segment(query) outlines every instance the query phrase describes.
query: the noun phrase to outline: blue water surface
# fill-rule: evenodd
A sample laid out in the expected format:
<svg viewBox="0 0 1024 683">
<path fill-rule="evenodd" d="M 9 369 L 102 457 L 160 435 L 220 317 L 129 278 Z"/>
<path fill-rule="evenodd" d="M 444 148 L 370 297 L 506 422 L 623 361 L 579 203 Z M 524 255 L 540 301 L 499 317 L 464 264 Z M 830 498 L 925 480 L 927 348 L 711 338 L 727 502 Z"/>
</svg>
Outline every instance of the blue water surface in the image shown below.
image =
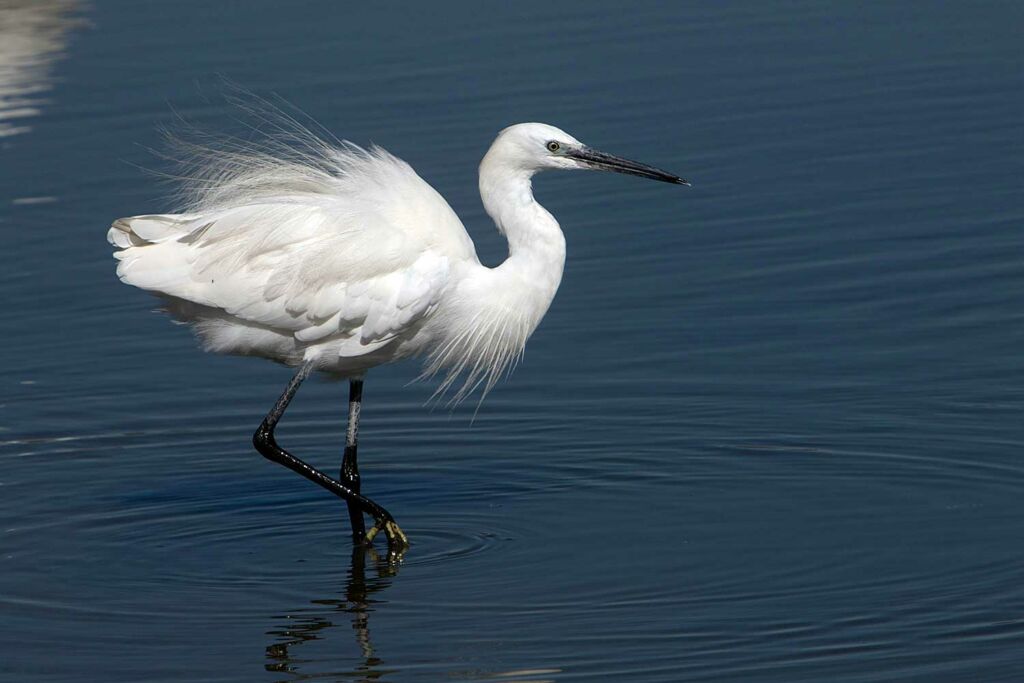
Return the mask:
<svg viewBox="0 0 1024 683">
<path fill-rule="evenodd" d="M 1021 3 L 867 3 L 841 2 L 390 4 L 385 3 L 12 0 L 0 4 L 0 231 L 3 241 L 0 383 L 0 679 L 13 681 L 759 681 L 1017 681 L 1024 675 L 1024 201 L 1024 60 Z M 377 369 L 367 377 L 360 449 L 364 491 L 393 511 L 414 542 L 400 566 L 350 547 L 342 502 L 254 453 L 249 436 L 288 380 L 289 370 L 263 361 L 202 354 L 186 329 L 153 312 L 155 299 L 118 283 L 104 232 L 115 217 L 172 209 L 157 150 L 175 113 L 218 131 L 235 116 L 219 94 L 225 80 L 290 101 L 342 138 L 381 144 L 410 162 L 456 208 L 488 264 L 506 253 L 476 193 L 476 165 L 498 129 L 517 121 L 548 121 L 596 147 L 672 170 L 694 181 L 690 189 L 602 174 L 546 174 L 535 179 L 536 194 L 567 232 L 569 256 L 561 290 L 518 370 L 480 405 L 431 409 L 414 363 Z M 318 380 L 304 386 L 279 431 L 281 442 L 331 473 L 337 469 L 344 436 L 346 386 Z"/>
</svg>

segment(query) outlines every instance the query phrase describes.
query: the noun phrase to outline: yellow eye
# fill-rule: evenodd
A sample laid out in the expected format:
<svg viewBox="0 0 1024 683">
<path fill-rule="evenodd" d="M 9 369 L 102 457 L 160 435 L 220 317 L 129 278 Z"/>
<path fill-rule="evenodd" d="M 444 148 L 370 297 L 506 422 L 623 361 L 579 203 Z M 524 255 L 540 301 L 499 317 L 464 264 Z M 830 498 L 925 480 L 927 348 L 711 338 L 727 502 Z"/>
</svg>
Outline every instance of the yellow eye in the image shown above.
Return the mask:
<svg viewBox="0 0 1024 683">
<path fill-rule="evenodd" d="M 549 141 L 546 146 L 549 151 L 553 152 L 557 152 L 560 148 L 559 142 L 553 141 Z"/>
</svg>

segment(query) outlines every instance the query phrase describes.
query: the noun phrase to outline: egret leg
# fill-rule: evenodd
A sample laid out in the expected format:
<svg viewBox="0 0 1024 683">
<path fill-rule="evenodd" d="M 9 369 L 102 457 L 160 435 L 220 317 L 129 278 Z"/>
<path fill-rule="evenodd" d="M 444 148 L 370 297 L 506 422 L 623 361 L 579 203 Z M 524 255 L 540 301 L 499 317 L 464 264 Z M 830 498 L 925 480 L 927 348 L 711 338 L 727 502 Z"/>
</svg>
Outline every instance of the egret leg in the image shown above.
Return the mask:
<svg viewBox="0 0 1024 683">
<path fill-rule="evenodd" d="M 366 536 L 365 541 L 369 543 L 380 530 L 384 530 L 388 543 L 389 549 L 398 552 L 408 546 L 408 540 L 389 513 L 382 507 L 373 501 L 355 492 L 281 448 L 276 442 L 274 435 L 274 429 L 300 386 L 313 370 L 313 362 L 308 362 L 300 367 L 281 396 L 256 431 L 253 437 L 254 446 L 265 457 L 290 469 L 354 505 L 364 513 L 374 518 L 376 524 Z"/>
<path fill-rule="evenodd" d="M 359 421 L 361 409 L 363 380 L 359 379 L 350 380 L 349 408 L 345 448 L 339 478 L 342 483 L 355 493 L 360 493 L 360 478 L 357 461 L 357 448 Z M 348 509 L 354 542 L 362 544 L 366 535 L 363 513 L 359 506 L 349 500 Z"/>
</svg>

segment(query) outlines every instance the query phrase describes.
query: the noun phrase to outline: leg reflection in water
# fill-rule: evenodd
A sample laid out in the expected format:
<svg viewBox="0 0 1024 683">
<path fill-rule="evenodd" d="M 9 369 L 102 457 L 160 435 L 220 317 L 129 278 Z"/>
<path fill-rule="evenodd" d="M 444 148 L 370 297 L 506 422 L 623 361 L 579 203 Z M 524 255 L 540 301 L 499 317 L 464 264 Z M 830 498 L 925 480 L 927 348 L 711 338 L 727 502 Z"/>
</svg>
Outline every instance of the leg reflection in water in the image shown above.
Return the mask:
<svg viewBox="0 0 1024 683">
<path fill-rule="evenodd" d="M 324 599 L 311 601 L 314 607 L 306 607 L 294 613 L 277 617 L 285 623 L 279 628 L 267 632 L 278 641 L 266 647 L 266 671 L 289 674 L 283 681 L 301 680 L 306 677 L 319 679 L 326 674 L 319 666 L 316 671 L 303 671 L 301 664 L 315 661 L 307 655 L 303 656 L 301 644 L 324 639 L 326 631 L 345 622 L 354 630 L 359 656 L 343 658 L 355 665 L 343 671 L 335 671 L 330 674 L 358 681 L 376 681 L 391 671 L 382 668 L 383 662 L 373 648 L 368 622 L 376 600 L 371 597 L 389 587 L 400 566 L 382 556 L 371 546 L 357 546 L 353 548 L 344 599 Z M 367 578 L 366 569 L 368 562 L 372 567 L 374 576 Z M 339 653 L 330 661 L 338 661 Z"/>
</svg>

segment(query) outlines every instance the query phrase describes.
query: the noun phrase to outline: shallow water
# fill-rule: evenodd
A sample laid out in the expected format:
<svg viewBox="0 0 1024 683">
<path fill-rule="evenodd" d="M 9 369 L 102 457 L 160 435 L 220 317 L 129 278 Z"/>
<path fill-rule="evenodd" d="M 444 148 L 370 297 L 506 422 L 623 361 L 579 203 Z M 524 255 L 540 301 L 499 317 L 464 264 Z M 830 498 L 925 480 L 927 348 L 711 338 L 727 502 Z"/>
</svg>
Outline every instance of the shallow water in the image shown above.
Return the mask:
<svg viewBox="0 0 1024 683">
<path fill-rule="evenodd" d="M 724 4 L 523 3 L 395 11 L 330 4 L 7 0 L 0 5 L 0 221 L 6 251 L 0 371 L 0 675 L 12 681 L 286 681 L 294 679 L 428 681 L 1013 681 L 1024 667 L 1024 462 L 1024 362 L 1024 243 L 1021 10 L 1017 3 L 938 5 L 788 2 Z M 411 364 L 376 370 L 367 380 L 361 450 L 365 490 L 394 513 L 415 543 L 399 567 L 350 548 L 342 504 L 251 451 L 250 434 L 288 379 L 289 371 L 264 362 L 202 355 L 185 330 L 150 312 L 153 300 L 118 283 L 103 234 L 113 217 L 166 209 L 166 187 L 138 167 L 156 168 L 157 125 L 172 120 L 171 107 L 203 125 L 220 127 L 231 115 L 216 96 L 218 73 L 261 93 L 278 92 L 342 137 L 381 143 L 413 164 L 456 207 L 489 263 L 504 249 L 478 204 L 474 168 L 496 130 L 512 122 L 537 119 L 562 126 L 590 144 L 678 172 L 694 181 L 692 189 L 591 174 L 541 176 L 536 193 L 566 229 L 570 252 L 563 287 L 516 373 L 480 407 L 430 410 Z M 280 429 L 280 441 L 329 471 L 338 467 L 344 428 L 345 386 L 318 381 L 304 387 Z"/>
</svg>

